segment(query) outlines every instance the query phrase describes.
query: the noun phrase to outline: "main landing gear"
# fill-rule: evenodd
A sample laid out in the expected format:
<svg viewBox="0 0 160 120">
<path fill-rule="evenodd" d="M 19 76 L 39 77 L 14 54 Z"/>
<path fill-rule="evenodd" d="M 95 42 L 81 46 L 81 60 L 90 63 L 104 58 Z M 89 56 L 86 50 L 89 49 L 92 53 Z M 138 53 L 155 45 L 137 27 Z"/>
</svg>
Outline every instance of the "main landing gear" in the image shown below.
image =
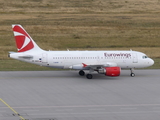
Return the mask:
<svg viewBox="0 0 160 120">
<path fill-rule="evenodd" d="M 130 76 L 133 77 L 135 76 L 134 71 L 134 69 L 133 68 L 129 69 L 131 70 L 131 72 Z"/>
<path fill-rule="evenodd" d="M 79 73 L 80 76 L 84 76 L 85 74 L 86 73 L 82 70 L 80 70 Z M 87 74 L 86 77 L 88 79 L 92 79 L 93 77 L 93 75 L 91 74 Z"/>
<path fill-rule="evenodd" d="M 86 73 L 86 77 L 88 79 L 92 79 L 93 77 L 93 75 L 89 73 L 93 72 L 92 68 L 87 75 Z M 135 76 L 134 69 L 135 68 L 130 68 L 131 73 L 130 76 L 133 77 Z M 85 74 L 85 72 L 82 70 L 80 70 L 79 73 L 80 76 L 84 76 Z"/>
<path fill-rule="evenodd" d="M 80 76 L 84 76 L 85 74 L 86 73 L 82 70 L 80 70 L 79 73 Z"/>
<path fill-rule="evenodd" d="M 92 79 L 93 78 L 92 74 L 87 74 L 86 77 L 88 79 Z"/>
</svg>

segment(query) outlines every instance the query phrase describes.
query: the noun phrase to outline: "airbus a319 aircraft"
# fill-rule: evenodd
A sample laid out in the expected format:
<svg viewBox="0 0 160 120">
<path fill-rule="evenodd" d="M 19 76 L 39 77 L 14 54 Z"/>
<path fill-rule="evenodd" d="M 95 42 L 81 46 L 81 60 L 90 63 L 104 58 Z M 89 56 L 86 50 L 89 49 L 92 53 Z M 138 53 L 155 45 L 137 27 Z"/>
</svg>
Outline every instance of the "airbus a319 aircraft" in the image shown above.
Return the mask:
<svg viewBox="0 0 160 120">
<path fill-rule="evenodd" d="M 130 69 L 131 73 L 130 75 L 133 77 L 135 76 L 134 72 L 134 68 L 142 68 L 152 66 L 155 62 L 145 54 L 144 53 L 130 50 L 131 51 L 68 51 L 50 51 L 42 50 L 34 41 L 21 25 L 15 24 L 17 25 L 12 25 L 13 30 L 18 52 L 10 52 L 9 57 L 22 61 L 35 64 L 42 66 L 57 68 L 66 69 L 70 69 L 79 70 L 79 74 L 80 76 L 84 76 L 85 74 L 84 70 L 88 70 L 87 75 L 86 73 L 86 78 L 91 79 L 93 78 L 92 72 L 96 71 L 100 74 L 104 74 L 104 75 L 113 77 L 118 76 L 120 75 L 121 71 L 121 69 Z"/>
</svg>

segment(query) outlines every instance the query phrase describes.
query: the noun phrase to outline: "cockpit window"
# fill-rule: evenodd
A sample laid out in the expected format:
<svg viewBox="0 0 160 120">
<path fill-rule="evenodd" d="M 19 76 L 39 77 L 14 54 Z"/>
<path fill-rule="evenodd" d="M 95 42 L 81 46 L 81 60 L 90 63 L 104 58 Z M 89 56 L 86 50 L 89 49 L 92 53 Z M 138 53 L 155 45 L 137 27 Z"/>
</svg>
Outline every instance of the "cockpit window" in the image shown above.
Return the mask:
<svg viewBox="0 0 160 120">
<path fill-rule="evenodd" d="M 142 56 L 143 59 L 149 58 L 146 56 Z"/>
</svg>

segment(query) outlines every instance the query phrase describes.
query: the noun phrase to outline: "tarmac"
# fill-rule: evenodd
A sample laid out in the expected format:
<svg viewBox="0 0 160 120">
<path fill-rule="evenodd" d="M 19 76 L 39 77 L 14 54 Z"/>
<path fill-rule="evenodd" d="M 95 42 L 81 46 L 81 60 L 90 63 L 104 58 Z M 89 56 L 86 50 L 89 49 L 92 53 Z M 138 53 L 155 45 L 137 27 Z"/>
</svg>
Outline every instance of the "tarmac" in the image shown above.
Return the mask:
<svg viewBox="0 0 160 120">
<path fill-rule="evenodd" d="M 87 79 L 84 75 L 83 77 L 78 75 L 78 71 L 0 71 L 0 120 L 152 120 L 160 120 L 160 69 L 154 69 L 152 70 L 135 70 L 136 77 L 130 77 L 130 70 L 122 70 L 121 76 L 117 77 L 108 77 L 97 73 L 93 74 L 93 79 Z"/>
</svg>

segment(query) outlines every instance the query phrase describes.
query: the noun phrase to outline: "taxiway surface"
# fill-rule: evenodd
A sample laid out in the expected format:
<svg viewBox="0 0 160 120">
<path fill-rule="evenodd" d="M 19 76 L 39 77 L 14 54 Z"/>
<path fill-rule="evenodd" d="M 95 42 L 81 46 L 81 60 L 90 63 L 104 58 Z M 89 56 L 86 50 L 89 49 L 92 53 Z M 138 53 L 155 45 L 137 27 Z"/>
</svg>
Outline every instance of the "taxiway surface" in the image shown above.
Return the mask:
<svg viewBox="0 0 160 120">
<path fill-rule="evenodd" d="M 130 71 L 128 70 L 123 70 L 120 77 L 108 77 L 101 75 L 95 73 L 93 79 L 90 80 L 78 75 L 78 71 L 15 71 L 17 72 L 12 71 L 0 72 L 0 120 L 18 120 L 22 119 L 31 120 L 152 120 L 160 120 L 160 70 L 135 70 L 136 77 L 129 77 Z"/>
</svg>

